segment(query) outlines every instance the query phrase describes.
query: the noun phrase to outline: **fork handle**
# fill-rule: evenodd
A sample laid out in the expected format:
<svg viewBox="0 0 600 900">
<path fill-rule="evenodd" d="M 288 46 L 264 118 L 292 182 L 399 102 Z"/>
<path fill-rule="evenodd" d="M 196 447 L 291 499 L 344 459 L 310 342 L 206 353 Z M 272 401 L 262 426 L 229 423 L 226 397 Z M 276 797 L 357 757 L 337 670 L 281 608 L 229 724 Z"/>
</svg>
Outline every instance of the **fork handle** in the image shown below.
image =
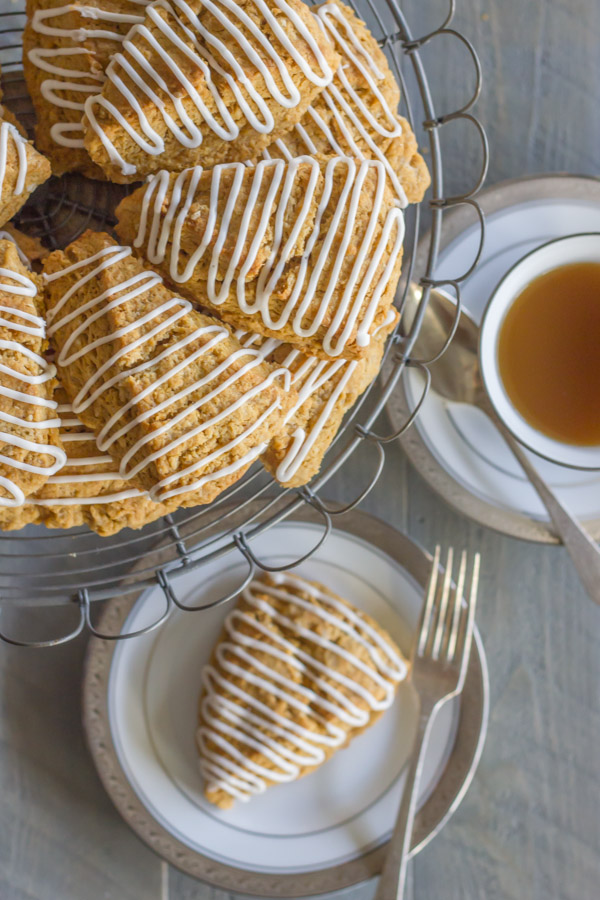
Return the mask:
<svg viewBox="0 0 600 900">
<path fill-rule="evenodd" d="M 386 853 L 385 861 L 374 900 L 402 900 L 404 892 L 409 854 L 418 795 L 418 788 L 423 767 L 424 753 L 429 739 L 430 727 L 433 717 L 433 709 L 424 710 L 422 707 L 419 714 L 419 721 L 405 783 L 399 812 Z"/>
<path fill-rule="evenodd" d="M 523 469 L 545 506 L 554 524 L 556 531 L 569 555 L 584 587 L 590 597 L 595 603 L 600 604 L 600 548 L 587 531 L 564 506 L 539 473 L 518 442 L 489 405 L 484 407 L 485 412 L 491 417 Z"/>
</svg>

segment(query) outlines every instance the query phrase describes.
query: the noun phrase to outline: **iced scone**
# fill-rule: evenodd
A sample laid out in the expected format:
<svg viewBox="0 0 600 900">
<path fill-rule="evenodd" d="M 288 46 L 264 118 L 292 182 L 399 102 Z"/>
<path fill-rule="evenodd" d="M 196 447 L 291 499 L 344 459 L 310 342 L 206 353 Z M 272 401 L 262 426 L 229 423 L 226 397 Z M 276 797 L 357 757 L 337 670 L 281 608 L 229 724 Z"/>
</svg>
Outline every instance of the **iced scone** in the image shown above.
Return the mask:
<svg viewBox="0 0 600 900">
<path fill-rule="evenodd" d="M 47 345 L 40 293 L 40 279 L 23 264 L 13 241 L 0 239 L 0 511 L 22 506 L 28 496 L 36 491 L 64 464 L 66 457 L 59 441 L 57 407 L 53 394 L 56 369 L 44 356 Z"/>
<path fill-rule="evenodd" d="M 49 336 L 55 349 L 60 379 L 76 416 L 95 434 L 99 449 L 118 461 L 120 477 L 147 492 L 156 504 L 173 500 L 184 507 L 207 503 L 242 476 L 275 435 L 291 397 L 279 385 L 290 377 L 286 371 L 266 364 L 258 351 L 243 348 L 223 324 L 193 309 L 190 303 L 166 288 L 157 272 L 144 268 L 127 247 L 118 246 L 109 235 L 88 231 L 63 251 L 54 251 L 44 263 Z"/>
<path fill-rule="evenodd" d="M 315 770 L 352 739 L 375 722 L 392 704 L 398 685 L 407 675 L 407 662 L 388 634 L 373 619 L 328 589 L 289 572 L 255 579 L 241 594 L 238 605 L 226 618 L 223 633 L 203 674 L 197 740 L 206 799 L 225 810 L 238 801 L 248 801 L 271 786 L 291 782 Z"/>
<path fill-rule="evenodd" d="M 404 221 L 401 206 L 382 161 L 335 157 L 322 163 L 307 156 L 288 161 L 265 159 L 252 168 L 236 163 L 205 170 L 197 166 L 178 175 L 162 172 L 122 201 L 117 210 L 119 237 L 147 259 L 173 287 L 236 327 L 289 343 L 311 357 L 366 358 L 375 335 L 388 320 L 401 270 Z"/>
</svg>

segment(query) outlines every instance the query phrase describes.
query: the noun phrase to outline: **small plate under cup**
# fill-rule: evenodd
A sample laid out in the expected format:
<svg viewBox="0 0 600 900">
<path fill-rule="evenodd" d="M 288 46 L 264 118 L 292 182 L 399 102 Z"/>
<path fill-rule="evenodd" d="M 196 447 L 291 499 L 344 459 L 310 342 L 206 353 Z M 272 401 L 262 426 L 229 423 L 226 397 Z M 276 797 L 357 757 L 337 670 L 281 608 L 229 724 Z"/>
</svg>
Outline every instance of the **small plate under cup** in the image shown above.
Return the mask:
<svg viewBox="0 0 600 900">
<path fill-rule="evenodd" d="M 415 423 L 401 438 L 401 443 L 413 466 L 440 496 L 459 511 L 482 524 L 514 537 L 544 543 L 559 543 L 545 507 L 499 433 L 483 412 L 464 404 L 448 403 L 431 390 Z M 482 191 L 477 198 L 486 217 L 486 239 L 482 257 L 473 274 L 461 286 L 461 300 L 478 323 L 491 294 L 503 276 L 522 256 L 551 240 L 579 232 L 600 232 L 600 179 L 565 175 L 544 175 L 506 181 Z M 600 472 L 580 471 L 559 466 L 531 453 L 531 459 L 555 492 L 595 539 L 600 539 Z M 459 207 L 446 213 L 435 278 L 451 279 L 469 267 L 477 250 L 479 230 L 469 207 Z M 422 382 L 416 369 L 407 370 L 385 408 L 394 428 L 400 427 L 422 392 Z M 416 259 L 417 271 L 427 250 L 426 240 L 420 245 Z"/>
<path fill-rule="evenodd" d="M 357 884 L 378 873 L 400 800 L 406 764 L 416 725 L 416 707 L 411 685 L 401 684 L 394 706 L 377 723 L 312 774 L 292 784 L 277 786 L 230 811 L 219 811 L 203 798 L 194 740 L 201 668 L 210 654 L 231 604 L 198 613 L 175 611 L 160 630 L 133 640 L 114 643 L 91 639 L 84 682 L 84 724 L 92 756 L 109 795 L 131 828 L 167 861 L 198 878 L 222 889 L 267 897 L 288 897 L 320 894 Z M 342 517 L 323 547 L 298 570 L 303 576 L 324 582 L 376 617 L 397 641 L 405 653 L 409 652 L 432 560 L 419 546 L 380 521 L 355 511 Z M 486 660 L 478 632 L 463 695 L 447 703 L 437 715 L 426 760 L 413 846 L 416 853 L 437 833 L 462 800 L 479 760 L 486 731 L 489 701 Z M 182 603 L 218 598 L 242 579 L 244 566 L 228 559 L 227 567 L 219 559 L 172 582 Z M 280 563 L 293 543 L 314 539 L 321 527 L 310 511 L 279 525 L 251 542 L 254 550 L 271 564 Z M 119 597 L 108 604 L 99 627 L 109 633 L 135 630 L 165 603 L 158 590 L 149 590 L 136 602 Z"/>
</svg>

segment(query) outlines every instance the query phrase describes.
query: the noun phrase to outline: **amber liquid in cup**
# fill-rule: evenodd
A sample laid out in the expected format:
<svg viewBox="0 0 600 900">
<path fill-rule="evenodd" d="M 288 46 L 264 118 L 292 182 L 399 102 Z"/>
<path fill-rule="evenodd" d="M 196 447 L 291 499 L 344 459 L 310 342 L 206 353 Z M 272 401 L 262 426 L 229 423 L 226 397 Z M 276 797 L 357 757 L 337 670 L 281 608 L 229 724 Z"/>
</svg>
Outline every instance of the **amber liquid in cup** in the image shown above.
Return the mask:
<svg viewBox="0 0 600 900">
<path fill-rule="evenodd" d="M 512 304 L 501 327 L 498 348 L 498 364 L 504 387 L 513 405 L 529 424 L 554 439 L 569 444 L 584 446 L 600 445 L 600 263 L 577 263 L 557 268 L 540 276 L 528 285 Z"/>
</svg>

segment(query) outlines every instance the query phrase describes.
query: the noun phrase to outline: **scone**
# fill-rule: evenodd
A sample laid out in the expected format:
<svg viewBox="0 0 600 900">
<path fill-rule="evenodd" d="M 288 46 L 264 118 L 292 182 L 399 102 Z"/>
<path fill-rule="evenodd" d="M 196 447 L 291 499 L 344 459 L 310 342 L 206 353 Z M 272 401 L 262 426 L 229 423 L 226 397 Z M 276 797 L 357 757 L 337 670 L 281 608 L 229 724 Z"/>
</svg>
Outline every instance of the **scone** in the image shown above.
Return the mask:
<svg viewBox="0 0 600 900">
<path fill-rule="evenodd" d="M 89 231 L 62 251 L 53 252 L 44 263 L 49 338 L 55 347 L 60 380 L 79 419 L 96 434 L 99 448 L 119 461 L 120 477 L 149 492 L 152 501 L 164 502 L 176 497 L 183 507 L 207 503 L 237 480 L 263 451 L 279 426 L 290 399 L 277 383 L 290 375 L 264 363 L 258 351 L 243 349 L 224 325 L 192 309 L 191 304 L 166 288 L 158 274 L 144 268 L 127 247 L 119 247 L 108 235 Z"/>
<path fill-rule="evenodd" d="M 39 279 L 22 264 L 13 241 L 0 240 L 0 509 L 18 507 L 65 463 L 66 456 L 59 444 L 56 404 L 52 397 L 56 369 L 42 355 L 46 346 L 44 319 L 40 316 Z"/>
<path fill-rule="evenodd" d="M 100 92 L 85 100 L 85 145 L 92 159 L 103 168 L 111 182 L 128 182 L 161 170 L 179 171 L 191 165 L 256 159 L 265 147 L 299 122 L 311 101 L 331 80 L 340 58 L 327 40 L 303 0 L 223 0 L 219 5 L 207 0 L 157 0 L 146 7 L 144 22 L 131 30 L 121 52 L 115 53 L 106 71 L 107 79 Z"/>
<path fill-rule="evenodd" d="M 281 160 L 260 161 L 253 169 L 236 163 L 203 170 L 199 167 L 177 174 L 162 172 L 122 201 L 117 209 L 117 231 L 122 241 L 131 244 L 187 297 L 207 307 L 238 328 L 291 343 L 309 356 L 353 358 L 367 357 L 372 336 L 387 320 L 400 273 L 404 232 L 403 214 L 382 162 L 337 157 L 322 163 L 305 156 L 285 163 Z"/>
<path fill-rule="evenodd" d="M 392 704 L 398 684 L 407 676 L 407 663 L 390 637 L 373 619 L 322 585 L 310 582 L 295 574 L 287 573 L 256 578 L 242 593 L 237 608 L 227 616 L 223 632 L 209 664 L 203 669 L 197 740 L 206 799 L 220 808 L 229 809 L 236 800 L 247 801 L 272 785 L 293 781 L 311 772 L 371 724 Z"/>
<path fill-rule="evenodd" d="M 66 529 L 77 526 L 86 525 L 102 536 L 112 535 L 126 527 L 138 529 L 170 511 L 165 505 L 153 503 L 147 494 L 119 478 L 118 466 L 112 458 L 98 449 L 95 437 L 75 415 L 63 389 L 58 385 L 53 396 L 58 404 L 58 415 L 60 419 L 59 437 L 67 455 L 65 465 L 18 508 L 0 510 L 0 529 L 15 530 L 32 523 L 48 527 Z"/>
<path fill-rule="evenodd" d="M 27 0 L 27 21 L 23 35 L 23 65 L 26 83 L 37 115 L 36 144 L 51 160 L 55 175 L 76 170 L 92 178 L 105 178 L 102 169 L 93 162 L 84 148 L 82 118 L 86 98 L 100 90 L 104 79 L 104 70 L 133 24 L 143 21 L 144 0 L 76 0 L 66 5 L 58 4 L 53 0 Z"/>
<path fill-rule="evenodd" d="M 371 344 L 368 356 L 360 360 L 326 360 L 306 356 L 291 345 L 257 335 L 236 332 L 236 336 L 244 346 L 259 347 L 267 361 L 289 369 L 291 376 L 291 387 L 297 394 L 296 400 L 285 416 L 283 426 L 273 438 L 261 458 L 264 466 L 285 487 L 298 487 L 310 481 L 318 472 L 325 454 L 336 436 L 345 415 L 378 374 L 381 364 L 386 339 L 397 323 L 398 313 L 391 309 L 390 318 Z"/>
<path fill-rule="evenodd" d="M 389 67 L 386 57 L 365 25 L 350 8 L 337 0 L 329 0 L 312 11 L 326 36 L 340 55 L 341 61 L 332 81 L 313 101 L 301 121 L 286 135 L 269 146 L 263 153 L 264 158 L 291 158 L 306 154 L 327 158 L 337 155 L 378 159 L 384 163 L 388 176 L 403 204 L 420 202 L 430 182 L 427 166 L 418 151 L 416 138 L 408 122 L 397 114 L 400 97 L 399 87 Z"/>
<path fill-rule="evenodd" d="M 7 223 L 0 232 L 0 239 L 12 241 L 15 245 L 17 252 L 22 263 L 29 268 L 31 263 L 43 260 L 51 252 L 48 248 L 44 246 L 39 238 L 34 237 L 19 230 L 11 223 Z"/>
<path fill-rule="evenodd" d="M 46 181 L 52 173 L 50 163 L 42 154 L 37 151 L 28 139 L 22 127 L 15 117 L 4 105 L 0 103 L 0 228 L 6 224 L 21 208 L 35 189 Z"/>
</svg>

